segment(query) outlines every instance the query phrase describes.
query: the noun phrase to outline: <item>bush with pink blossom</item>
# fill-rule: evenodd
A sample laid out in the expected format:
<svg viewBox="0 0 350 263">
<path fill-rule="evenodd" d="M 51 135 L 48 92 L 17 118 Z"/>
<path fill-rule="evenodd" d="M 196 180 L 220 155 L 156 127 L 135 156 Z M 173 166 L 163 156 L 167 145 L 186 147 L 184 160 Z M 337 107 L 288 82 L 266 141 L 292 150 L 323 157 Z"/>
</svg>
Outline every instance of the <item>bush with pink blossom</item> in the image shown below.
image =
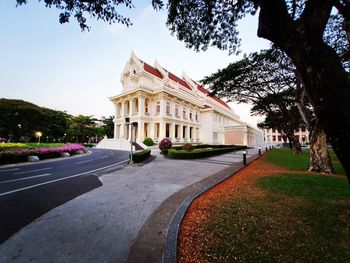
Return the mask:
<svg viewBox="0 0 350 263">
<path fill-rule="evenodd" d="M 169 139 L 165 138 L 161 140 L 159 144 L 159 148 L 161 151 L 161 152 L 166 154 L 168 149 L 170 149 L 172 147 L 172 143 Z"/>
<path fill-rule="evenodd" d="M 8 150 L 0 152 L 0 164 L 4 164 L 13 163 L 23 162 L 27 161 L 28 156 L 38 156 L 40 160 L 44 159 L 55 158 L 60 157 L 62 152 L 67 152 L 71 155 L 75 154 L 78 150 L 82 151 L 87 152 L 86 148 L 82 145 L 78 144 L 68 144 L 63 146 L 55 147 L 44 148 L 28 149 L 24 149 Z"/>
</svg>

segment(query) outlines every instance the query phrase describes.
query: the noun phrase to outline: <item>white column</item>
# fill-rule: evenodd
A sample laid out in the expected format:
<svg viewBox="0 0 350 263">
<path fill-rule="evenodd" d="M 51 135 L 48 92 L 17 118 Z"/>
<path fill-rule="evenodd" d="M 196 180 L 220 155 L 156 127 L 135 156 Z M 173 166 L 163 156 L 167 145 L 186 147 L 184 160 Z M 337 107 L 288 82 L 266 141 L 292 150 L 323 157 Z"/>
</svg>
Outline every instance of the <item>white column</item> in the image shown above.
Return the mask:
<svg viewBox="0 0 350 263">
<path fill-rule="evenodd" d="M 137 140 L 141 142 L 143 142 L 144 138 L 145 140 L 144 135 L 144 121 L 139 121 L 138 124 L 138 136 Z"/>
<path fill-rule="evenodd" d="M 166 131 L 166 123 L 162 121 L 160 123 L 160 129 L 159 138 L 161 141 L 164 137 L 165 139 Z"/>
<path fill-rule="evenodd" d="M 114 123 L 114 139 L 117 139 L 117 130 L 116 117 L 115 117 L 113 121 Z"/>
<path fill-rule="evenodd" d="M 180 139 L 180 141 L 183 141 L 183 125 L 181 124 L 180 123 L 178 136 Z"/>
<path fill-rule="evenodd" d="M 133 111 L 134 111 L 133 102 L 132 98 L 130 98 L 129 101 L 129 116 L 132 117 Z"/>
<path fill-rule="evenodd" d="M 120 138 L 126 138 L 125 135 L 125 125 L 123 122 L 120 127 Z"/>
<path fill-rule="evenodd" d="M 171 123 L 170 126 L 170 137 L 172 141 L 175 141 L 175 123 Z"/>
<path fill-rule="evenodd" d="M 125 106 L 124 105 L 125 101 L 122 101 L 121 108 L 121 117 L 123 118 L 123 122 L 125 118 Z"/>
<path fill-rule="evenodd" d="M 151 139 L 155 140 L 155 124 L 154 122 L 150 122 L 149 125 L 149 132 L 148 137 L 153 138 Z"/>
<path fill-rule="evenodd" d="M 144 97 L 140 95 L 139 97 L 138 95 L 138 99 L 139 109 L 138 116 L 144 116 L 145 114 L 145 97 Z"/>
</svg>

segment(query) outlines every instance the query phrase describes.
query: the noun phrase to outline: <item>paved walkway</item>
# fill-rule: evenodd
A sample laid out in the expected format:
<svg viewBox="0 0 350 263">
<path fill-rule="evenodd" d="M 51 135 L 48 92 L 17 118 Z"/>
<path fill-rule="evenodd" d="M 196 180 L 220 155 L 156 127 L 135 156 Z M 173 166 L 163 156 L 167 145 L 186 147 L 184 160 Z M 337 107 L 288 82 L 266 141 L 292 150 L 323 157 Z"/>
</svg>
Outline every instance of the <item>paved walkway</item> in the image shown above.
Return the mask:
<svg viewBox="0 0 350 263">
<path fill-rule="evenodd" d="M 103 186 L 80 196 L 54 209 L 42 216 L 10 238 L 0 246 L 0 262 L 46 262 L 72 262 L 77 263 L 82 262 L 86 263 L 113 262 L 126 262 L 130 249 L 146 221 L 164 201 L 174 194 L 227 168 L 233 163 L 242 162 L 242 152 L 230 153 L 210 158 L 197 160 L 169 160 L 155 152 L 156 160 L 143 166 L 127 166 L 120 170 L 101 177 Z M 256 148 L 248 151 L 248 156 L 258 153 Z"/>
</svg>

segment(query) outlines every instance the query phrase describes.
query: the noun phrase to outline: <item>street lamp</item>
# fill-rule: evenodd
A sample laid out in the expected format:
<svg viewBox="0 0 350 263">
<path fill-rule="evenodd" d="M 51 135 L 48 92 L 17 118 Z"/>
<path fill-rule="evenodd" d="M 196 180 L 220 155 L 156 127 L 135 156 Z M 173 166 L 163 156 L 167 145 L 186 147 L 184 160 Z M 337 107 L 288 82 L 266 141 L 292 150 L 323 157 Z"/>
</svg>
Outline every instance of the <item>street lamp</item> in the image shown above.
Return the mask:
<svg viewBox="0 0 350 263">
<path fill-rule="evenodd" d="M 38 144 L 40 144 L 40 138 L 42 135 L 43 134 L 39 131 L 35 133 L 35 134 L 38 139 Z"/>
</svg>

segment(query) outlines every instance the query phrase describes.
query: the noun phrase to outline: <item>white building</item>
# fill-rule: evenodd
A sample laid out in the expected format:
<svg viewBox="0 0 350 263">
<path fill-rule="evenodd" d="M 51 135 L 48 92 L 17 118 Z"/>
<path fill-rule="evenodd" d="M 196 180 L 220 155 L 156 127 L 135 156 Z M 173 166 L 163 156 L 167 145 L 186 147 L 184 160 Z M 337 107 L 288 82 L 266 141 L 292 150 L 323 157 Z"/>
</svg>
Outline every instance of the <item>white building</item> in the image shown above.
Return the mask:
<svg viewBox="0 0 350 263">
<path fill-rule="evenodd" d="M 288 143 L 290 141 L 286 138 L 285 137 L 286 141 L 283 140 L 283 135 L 278 130 L 274 129 L 264 129 L 264 137 L 265 143 L 269 143 L 267 144 L 274 143 L 284 143 L 284 142 Z M 301 145 L 305 145 L 309 143 L 309 131 L 303 127 L 301 127 L 294 131 L 294 135 Z"/>
<path fill-rule="evenodd" d="M 164 138 L 168 138 L 174 143 L 184 143 L 231 144 L 252 146 L 263 144 L 263 132 L 241 121 L 238 115 L 223 101 L 218 98 L 209 95 L 208 91 L 203 88 L 184 73 L 181 78 L 171 73 L 156 62 L 151 66 L 137 57 L 132 53 L 121 75 L 121 82 L 123 86 L 121 94 L 109 98 L 115 106 L 115 121 L 114 138 L 102 141 L 99 147 L 118 148 L 128 147 L 131 134 L 130 126 L 125 122 L 125 118 L 130 118 L 130 122 L 137 122 L 138 126 L 133 135 L 137 142 L 142 145 L 143 140 L 148 136 L 157 142 Z"/>
</svg>

